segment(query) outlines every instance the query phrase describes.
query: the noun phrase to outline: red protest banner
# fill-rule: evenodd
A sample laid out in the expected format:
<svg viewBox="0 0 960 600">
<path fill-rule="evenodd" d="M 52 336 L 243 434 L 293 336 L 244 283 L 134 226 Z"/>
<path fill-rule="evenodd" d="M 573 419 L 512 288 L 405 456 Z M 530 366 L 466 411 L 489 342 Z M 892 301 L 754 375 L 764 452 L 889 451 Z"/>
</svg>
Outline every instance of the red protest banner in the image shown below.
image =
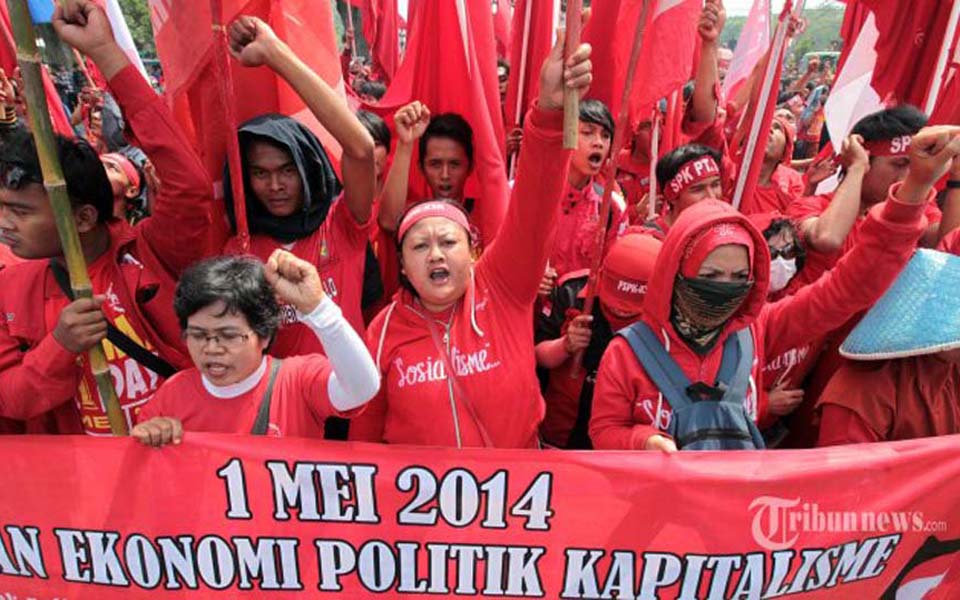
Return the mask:
<svg viewBox="0 0 960 600">
<path fill-rule="evenodd" d="M 74 437 L 5 437 L 0 443 L 5 459 L 4 484 L 0 489 L 0 593 L 40 598 L 235 597 L 314 597 L 323 593 L 348 598 L 463 595 L 562 598 L 956 598 L 960 590 L 960 436 L 820 450 L 680 454 L 432 449 L 188 433 L 182 445 L 155 450 L 129 440 Z"/>
</svg>

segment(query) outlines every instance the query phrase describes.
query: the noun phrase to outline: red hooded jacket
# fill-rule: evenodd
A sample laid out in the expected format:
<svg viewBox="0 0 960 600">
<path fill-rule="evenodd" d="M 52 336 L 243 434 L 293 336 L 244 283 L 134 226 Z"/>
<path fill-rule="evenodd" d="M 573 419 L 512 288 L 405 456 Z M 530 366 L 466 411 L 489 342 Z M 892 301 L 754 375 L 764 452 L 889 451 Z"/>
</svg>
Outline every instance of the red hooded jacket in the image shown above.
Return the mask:
<svg viewBox="0 0 960 600">
<path fill-rule="evenodd" d="M 715 382 L 721 360 L 723 342 L 730 334 L 749 326 L 754 338 L 755 352 L 751 386 L 745 402 L 749 412 L 756 419 L 764 416 L 766 407 L 758 406 L 756 390 L 763 386 L 762 369 L 768 356 L 775 356 L 837 328 L 858 311 L 866 308 L 881 296 L 910 258 L 923 228 L 923 205 L 908 205 L 891 198 L 873 209 L 861 229 L 860 243 L 843 258 L 832 272 L 794 295 L 774 303 L 766 303 L 770 259 L 766 241 L 746 217 L 722 202 L 708 201 L 698 203 L 682 213 L 668 235 L 658 259 L 645 301 L 643 320 L 656 332 L 660 332 L 669 353 L 692 381 Z M 722 222 L 740 223 L 753 234 L 755 249 L 751 271 L 755 284 L 739 310 L 728 322 L 713 349 L 705 356 L 698 355 L 683 342 L 670 323 L 673 286 L 686 248 L 701 230 Z M 647 375 L 624 339 L 614 338 L 604 356 L 598 372 L 590 431 L 594 447 L 600 449 L 643 449 L 649 436 L 665 431 L 669 427 L 671 415 L 670 406 Z"/>
<path fill-rule="evenodd" d="M 500 233 L 475 265 L 473 279 L 460 302 L 448 313 L 432 316 L 404 289 L 374 320 L 368 329 L 368 345 L 384 377 L 380 393 L 368 404 L 367 411 L 351 423 L 350 439 L 439 446 L 476 447 L 485 445 L 478 419 L 495 448 L 529 448 L 537 446 L 537 431 L 545 410 L 535 372 L 533 332 L 533 306 L 550 249 L 548 243 L 559 219 L 560 199 L 567 177 L 569 154 L 561 149 L 562 112 L 542 110 L 534 106 L 525 122 L 524 146 L 513 195 Z M 458 383 L 447 379 L 444 361 L 433 340 L 427 318 L 436 322 L 437 333 L 444 338 Z"/>
<path fill-rule="evenodd" d="M 109 221 L 110 247 L 104 255 L 89 265 L 93 277 L 94 294 L 108 294 L 105 312 L 126 317 L 115 323 L 119 329 L 145 340 L 148 347 L 178 368 L 192 364 L 180 339 L 180 328 L 172 308 L 175 285 L 182 270 L 203 256 L 204 241 L 211 226 L 212 183 L 164 102 L 150 87 L 134 67 L 128 66 L 110 81 L 110 87 L 139 143 L 155 166 L 163 182 L 151 216 L 133 227 L 117 219 Z M 56 408 L 56 433 L 79 433 L 77 414 L 78 407 L 84 415 L 84 432 L 109 433 L 102 405 L 88 387 L 86 372 L 78 355 L 65 349 L 52 335 L 61 311 L 69 302 L 56 283 L 46 260 L 30 260 L 0 271 L 0 416 L 29 420 Z M 107 356 L 119 396 L 136 389 L 136 405 L 146 401 L 159 384 L 158 378 L 109 345 Z M 66 402 L 76 397 L 88 399 L 79 407 Z M 134 404 L 126 407 L 128 423 L 133 423 Z"/>
</svg>

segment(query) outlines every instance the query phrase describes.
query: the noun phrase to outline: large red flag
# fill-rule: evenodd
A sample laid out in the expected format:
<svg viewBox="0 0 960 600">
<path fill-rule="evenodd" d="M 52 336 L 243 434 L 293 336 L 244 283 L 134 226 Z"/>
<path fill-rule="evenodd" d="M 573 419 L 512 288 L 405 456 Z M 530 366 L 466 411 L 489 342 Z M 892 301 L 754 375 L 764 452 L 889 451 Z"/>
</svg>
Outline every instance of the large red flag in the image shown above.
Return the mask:
<svg viewBox="0 0 960 600">
<path fill-rule="evenodd" d="M 556 3 L 552 0 L 518 0 L 514 6 L 512 30 L 512 38 L 510 46 L 510 71 L 505 108 L 505 124 L 509 127 L 520 125 L 524 114 L 539 90 L 539 78 L 540 66 L 552 47 L 554 26 L 557 21 L 555 13 Z"/>
<path fill-rule="evenodd" d="M 46 69 L 42 67 L 41 72 L 49 111 L 53 128 L 55 132 L 68 137 L 74 137 L 74 132 L 57 91 Z M 14 70 L 18 67 L 15 40 L 13 35 L 6 2 L 0 2 L 0 55 L 0 65 L 4 70 L 8 77 L 12 78 Z"/>
<path fill-rule="evenodd" d="M 732 98 L 736 93 L 748 80 L 755 66 L 769 49 L 770 43 L 770 0 L 755 0 L 737 43 L 733 58 L 726 76 L 722 84 L 724 98 Z"/>
<path fill-rule="evenodd" d="M 150 0 L 151 16 L 158 53 L 164 70 L 167 99 L 214 181 L 217 195 L 222 196 L 221 184 L 229 135 L 234 137 L 237 124 L 262 114 L 273 112 L 295 117 L 316 133 L 336 165 L 341 151 L 339 144 L 319 123 L 297 94 L 267 67 L 246 68 L 230 58 L 229 67 L 235 93 L 229 100 L 224 93 L 224 82 L 218 73 L 216 57 L 221 33 L 211 33 L 212 17 L 210 3 L 205 0 Z M 329 3 L 306 0 L 223 0 L 223 21 L 225 25 L 241 14 L 258 16 L 268 23 L 302 60 L 334 88 L 343 92 L 343 83 L 335 37 L 332 11 Z M 210 240 L 211 248 L 216 249 L 224 240 Z M 230 122 L 230 113 L 235 115 L 237 123 Z"/>
<path fill-rule="evenodd" d="M 649 0 L 648 17 L 635 79 L 643 85 L 633 85 L 629 106 L 631 130 L 647 116 L 655 103 L 686 83 L 690 78 L 699 44 L 699 38 L 696 27 L 703 0 Z M 639 23 L 643 0 L 611 0 L 594 4 L 591 18 L 584 31 L 584 39 L 593 46 L 594 81 L 589 96 L 604 100 L 614 114 L 618 114 L 626 73 L 627 63 L 634 34 Z"/>
<path fill-rule="evenodd" d="M 860 0 L 860 4 L 874 12 L 879 36 L 876 46 L 877 58 L 873 76 L 873 86 L 882 98 L 888 98 L 895 103 L 909 103 L 922 108 L 931 83 L 941 49 L 953 3 L 940 0 L 915 0 L 911 2 L 891 2 L 887 0 Z"/>
<path fill-rule="evenodd" d="M 506 57 L 509 53 L 512 36 L 511 30 L 513 14 L 513 9 L 508 0 L 493 0 L 492 4 L 497 55 L 499 57 Z"/>
<path fill-rule="evenodd" d="M 504 138 L 499 96 L 492 20 L 489 0 L 419 0 L 411 21 L 409 39 L 404 59 L 387 93 L 375 109 L 385 115 L 414 100 L 420 100 L 428 106 L 432 114 L 455 112 L 461 114 L 472 126 L 474 138 L 474 172 L 467 182 L 466 195 L 478 199 L 472 216 L 486 244 L 494 238 L 504 215 L 509 198 L 502 148 Z M 428 192 L 425 183 L 417 170 L 411 172 L 411 192 L 425 198 Z"/>
<path fill-rule="evenodd" d="M 384 83 L 389 83 L 394 76 L 399 66 L 400 60 L 398 36 L 399 20 L 397 0 L 362 0 L 361 11 L 363 34 L 367 42 L 374 67 L 384 78 Z"/>
</svg>

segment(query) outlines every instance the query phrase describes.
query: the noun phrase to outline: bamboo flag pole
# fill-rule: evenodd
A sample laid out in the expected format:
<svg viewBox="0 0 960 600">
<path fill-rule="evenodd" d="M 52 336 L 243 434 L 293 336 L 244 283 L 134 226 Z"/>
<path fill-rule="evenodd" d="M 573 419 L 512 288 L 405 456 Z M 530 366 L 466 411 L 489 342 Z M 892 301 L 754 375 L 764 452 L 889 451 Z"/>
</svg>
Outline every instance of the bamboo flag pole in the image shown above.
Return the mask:
<svg viewBox="0 0 960 600">
<path fill-rule="evenodd" d="M 564 86 L 564 95 L 563 149 L 576 149 L 578 144 L 579 124 L 579 97 L 577 91 Z M 564 50 L 564 70 L 568 58 L 574 53 L 581 43 L 581 22 L 582 0 L 567 0 L 566 11 L 566 26 Z"/>
<path fill-rule="evenodd" d="M 28 109 L 28 116 L 42 171 L 44 183 L 54 215 L 73 291 L 75 298 L 92 298 L 92 288 L 75 224 L 65 181 L 57 152 L 57 147 L 48 109 L 46 96 L 42 82 L 41 59 L 36 46 L 36 38 L 26 0 L 7 0 L 16 43 L 18 63 L 20 67 L 25 89 L 24 93 Z M 88 350 L 88 359 L 97 384 L 99 395 L 104 404 L 112 433 L 119 436 L 127 434 L 126 421 L 119 405 L 102 345 L 98 344 Z"/>
<path fill-rule="evenodd" d="M 662 117 L 658 106 L 655 106 L 651 125 L 652 129 L 651 134 L 651 140 L 649 156 L 650 158 L 650 165 L 648 191 L 648 220 L 656 219 L 657 189 L 656 170 L 659 159 L 660 145 L 660 133 Z"/>
<path fill-rule="evenodd" d="M 598 276 L 602 263 L 603 249 L 610 217 L 613 189 L 615 185 L 616 168 L 626 135 L 628 124 L 630 98 L 640 52 L 642 48 L 649 6 L 652 0 L 643 0 L 642 6 L 630 53 L 620 106 L 617 117 L 609 158 L 604 167 L 604 192 L 600 208 L 600 220 L 597 227 L 586 291 L 583 314 L 592 315 L 593 305 L 596 297 Z M 570 374 L 572 378 L 578 378 L 584 351 L 579 351 L 573 358 Z"/>
<path fill-rule="evenodd" d="M 73 55 L 76 62 L 78 66 L 85 78 L 87 82 L 90 87 L 96 89 L 97 87 L 90 74 L 84 59 L 77 49 L 73 47 Z"/>
</svg>

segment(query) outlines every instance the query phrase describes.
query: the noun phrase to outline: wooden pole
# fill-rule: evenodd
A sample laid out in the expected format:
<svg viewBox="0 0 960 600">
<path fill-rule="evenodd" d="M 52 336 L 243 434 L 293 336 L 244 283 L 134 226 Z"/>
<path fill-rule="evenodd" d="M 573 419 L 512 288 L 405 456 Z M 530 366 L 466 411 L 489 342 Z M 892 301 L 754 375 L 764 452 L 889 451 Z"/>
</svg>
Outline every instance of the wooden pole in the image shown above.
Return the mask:
<svg viewBox="0 0 960 600">
<path fill-rule="evenodd" d="M 565 85 L 564 93 L 563 149 L 576 149 L 578 144 L 579 122 L 579 97 L 576 90 L 568 89 Z M 568 0 L 566 7 L 566 26 L 564 50 L 564 70 L 567 61 L 580 45 L 581 37 L 581 22 L 582 0 Z"/>
<path fill-rule="evenodd" d="M 345 1 L 348 25 L 348 28 L 351 33 L 351 54 L 352 60 L 357 60 L 356 39 L 356 32 L 354 26 L 352 6 L 349 0 Z M 372 41 L 368 41 L 368 43 L 373 43 Z"/>
<path fill-rule="evenodd" d="M 604 168 L 605 181 L 604 192 L 600 208 L 600 220 L 598 224 L 586 289 L 583 314 L 592 314 L 593 306 L 596 297 L 598 277 L 602 262 L 606 231 L 609 224 L 616 169 L 628 125 L 629 101 L 640 52 L 643 42 L 648 11 L 651 0 L 643 0 L 642 6 L 630 53 L 624 86 L 614 132 L 609 159 Z M 572 358 L 571 377 L 578 378 L 584 352 L 580 351 Z"/>
<path fill-rule="evenodd" d="M 648 220 L 656 219 L 657 189 L 656 170 L 659 158 L 660 144 L 660 125 L 662 121 L 662 117 L 658 105 L 654 110 L 653 118 L 651 122 L 652 129 L 651 134 L 651 142 L 649 154 L 650 160 L 648 203 Z"/>
<path fill-rule="evenodd" d="M 223 0 L 210 0 L 217 82 L 226 115 L 227 124 L 230 129 L 227 136 L 227 158 L 229 166 L 237 239 L 243 253 L 249 252 L 250 238 L 246 210 L 245 191 L 237 130 L 238 126 L 235 108 L 235 97 L 227 49 L 226 29 L 223 23 Z"/>
<path fill-rule="evenodd" d="M 67 192 L 67 188 L 57 151 L 57 145 L 48 110 L 47 100 L 42 80 L 42 62 L 36 46 L 36 39 L 26 0 L 7 0 L 11 22 L 16 40 L 17 56 L 24 84 L 24 93 L 28 109 L 28 117 L 43 175 L 44 183 L 54 215 L 72 288 L 75 298 L 92 298 L 92 288 L 73 216 L 73 212 Z M 112 433 L 119 436 L 127 434 L 126 422 L 118 401 L 102 345 L 98 344 L 88 350 L 87 358 L 96 381 L 99 394 L 104 405 Z"/>
<path fill-rule="evenodd" d="M 789 26 L 789 14 L 780 19 L 771 48 L 765 72 L 757 105 L 753 115 L 753 119 L 737 180 L 731 206 L 738 210 L 742 202 L 749 175 L 752 158 L 758 146 L 761 129 L 763 125 L 765 109 L 772 93 L 772 88 L 777 70 L 781 68 L 780 62 L 783 58 L 784 47 L 787 40 L 787 30 Z"/>
</svg>

